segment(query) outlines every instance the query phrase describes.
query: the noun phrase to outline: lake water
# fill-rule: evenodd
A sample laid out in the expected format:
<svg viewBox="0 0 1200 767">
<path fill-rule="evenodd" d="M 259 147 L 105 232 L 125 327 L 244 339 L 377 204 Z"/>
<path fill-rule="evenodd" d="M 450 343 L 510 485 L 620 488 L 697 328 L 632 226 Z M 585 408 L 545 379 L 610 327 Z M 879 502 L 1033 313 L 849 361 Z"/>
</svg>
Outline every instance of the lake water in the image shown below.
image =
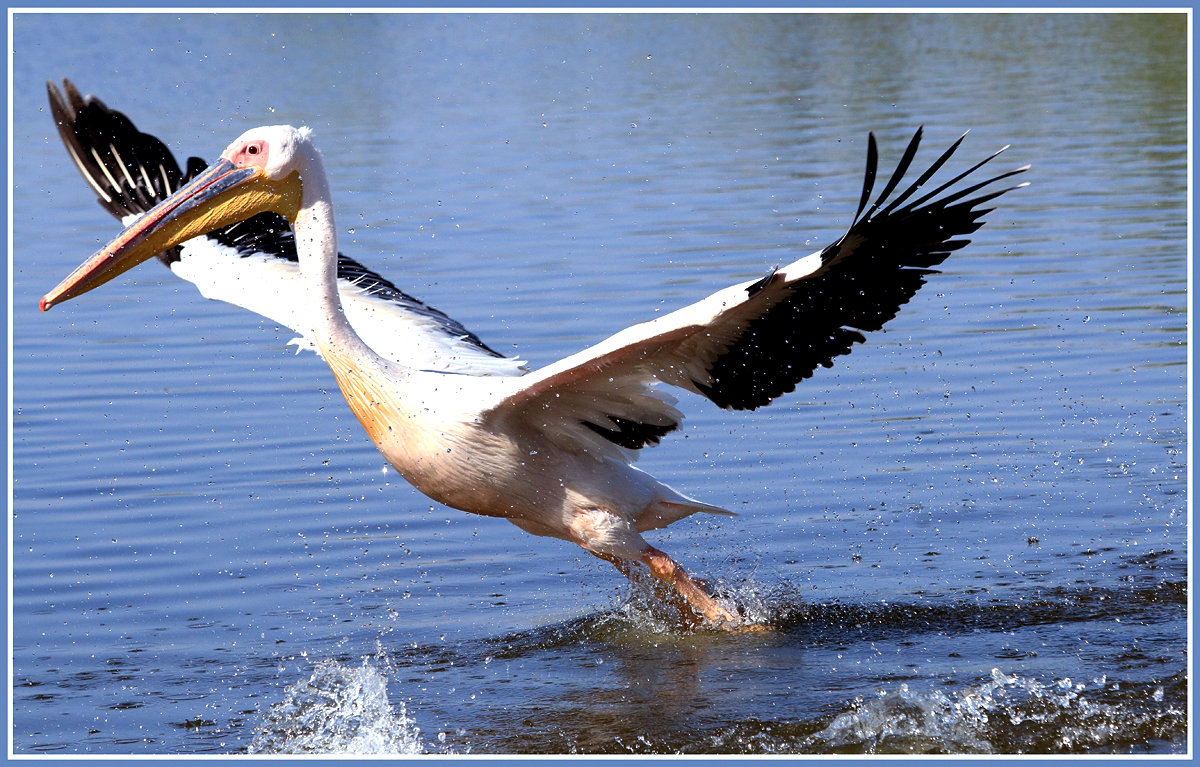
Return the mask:
<svg viewBox="0 0 1200 767">
<path fill-rule="evenodd" d="M 17 755 L 257 753 L 1184 753 L 1188 751 L 1188 324 L 1186 19 L 1183 15 L 598 15 L 18 14 L 13 18 L 11 747 Z M 642 319 L 816 250 L 842 233 L 858 201 L 868 131 L 875 131 L 888 172 L 916 126 L 927 126 L 921 165 L 969 128 L 956 168 L 1012 143 L 999 166 L 1033 165 L 1029 187 L 1001 198 L 986 225 L 883 331 L 767 409 L 730 414 L 688 397 L 685 424 L 638 464 L 679 489 L 740 516 L 682 521 L 650 539 L 776 626 L 768 634 L 680 634 L 610 567 L 574 547 L 433 504 L 385 467 L 317 358 L 286 346 L 293 334 L 234 307 L 207 301 L 154 262 L 45 315 L 36 300 L 118 229 L 70 166 L 46 110 L 44 81 L 68 76 L 185 155 L 212 157 L 248 126 L 284 122 L 312 125 L 331 173 L 343 250 L 464 323 L 494 348 L 543 365 Z"/>
</svg>

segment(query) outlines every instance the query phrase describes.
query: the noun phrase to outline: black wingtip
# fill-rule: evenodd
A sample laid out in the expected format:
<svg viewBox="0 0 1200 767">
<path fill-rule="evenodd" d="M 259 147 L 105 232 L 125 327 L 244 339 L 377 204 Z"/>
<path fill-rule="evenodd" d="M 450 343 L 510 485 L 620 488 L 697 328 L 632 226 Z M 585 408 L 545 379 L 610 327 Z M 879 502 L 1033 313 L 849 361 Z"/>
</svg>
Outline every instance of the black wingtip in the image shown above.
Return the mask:
<svg viewBox="0 0 1200 767">
<path fill-rule="evenodd" d="M 888 198 L 907 172 L 917 152 L 923 133 L 923 126 L 919 126 L 915 132 L 887 183 L 866 215 L 870 217 Z M 862 210 L 860 201 L 859 215 Z"/>
<path fill-rule="evenodd" d="M 878 151 L 876 139 L 872 131 L 868 133 L 868 150 L 863 189 L 858 209 L 853 220 L 857 220 L 866 206 L 870 198 L 876 176 L 878 163 Z"/>
<path fill-rule="evenodd" d="M 181 173 L 173 155 L 161 140 L 138 130 L 130 119 L 92 95 L 82 96 L 72 80 L 63 78 L 61 91 L 51 81 L 46 84 L 51 113 L 64 146 L 79 172 L 96 194 L 101 205 L 115 217 L 144 212 L 173 192 L 179 185 Z"/>
</svg>

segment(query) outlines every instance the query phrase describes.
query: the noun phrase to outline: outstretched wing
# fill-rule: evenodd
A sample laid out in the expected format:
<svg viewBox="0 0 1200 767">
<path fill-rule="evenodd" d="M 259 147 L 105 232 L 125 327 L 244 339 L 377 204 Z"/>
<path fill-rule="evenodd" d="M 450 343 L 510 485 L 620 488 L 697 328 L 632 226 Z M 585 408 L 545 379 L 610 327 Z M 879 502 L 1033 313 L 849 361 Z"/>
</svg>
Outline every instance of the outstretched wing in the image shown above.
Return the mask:
<svg viewBox="0 0 1200 767">
<path fill-rule="evenodd" d="M 881 329 L 920 288 L 928 274 L 983 224 L 981 217 L 992 209 L 979 207 L 1014 187 L 987 190 L 990 185 L 1026 170 L 1026 166 L 950 191 L 1001 152 L 996 153 L 919 197 L 918 193 L 961 145 L 961 137 L 916 180 L 893 198 L 915 155 L 922 135 L 918 129 L 888 182 L 869 208 L 879 158 L 873 134 L 869 137 L 866 176 L 858 210 L 849 232 L 829 246 L 755 280 L 726 288 L 696 303 L 656 319 L 627 328 L 596 345 L 515 381 L 484 413 L 484 418 L 540 430 L 563 449 L 584 450 L 600 455 L 623 454 L 657 442 L 683 418 L 670 397 L 653 384 L 669 384 L 701 394 L 723 408 L 752 409 L 766 404 L 865 340 L 862 332 Z"/>
<path fill-rule="evenodd" d="M 69 156 L 104 208 L 127 224 L 178 189 L 208 165 L 194 156 L 183 170 L 165 144 L 154 136 L 141 132 L 128 117 L 91 95 L 83 96 L 70 80 L 64 80 L 62 92 L 50 82 L 46 84 L 52 115 Z M 286 219 L 271 212 L 214 231 L 156 256 L 178 276 L 195 284 L 205 297 L 237 305 L 298 331 L 304 294 L 294 236 Z M 482 375 L 520 375 L 521 361 L 501 356 L 454 319 L 408 295 L 378 273 L 339 252 L 338 259 L 339 288 L 348 317 L 363 338 L 380 354 L 412 367 Z"/>
</svg>

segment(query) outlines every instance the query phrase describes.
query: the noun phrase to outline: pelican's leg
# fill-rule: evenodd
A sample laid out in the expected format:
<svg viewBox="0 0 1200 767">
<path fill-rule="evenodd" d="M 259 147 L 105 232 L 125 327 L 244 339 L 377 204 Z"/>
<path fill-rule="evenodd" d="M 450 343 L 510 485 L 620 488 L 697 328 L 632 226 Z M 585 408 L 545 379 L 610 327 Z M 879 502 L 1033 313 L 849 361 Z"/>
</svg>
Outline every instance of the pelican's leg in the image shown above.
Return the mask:
<svg viewBox="0 0 1200 767">
<path fill-rule="evenodd" d="M 641 554 L 640 561 L 647 565 L 652 576 L 667 587 L 662 595 L 665 601 L 678 611 L 682 623 L 688 628 L 696 627 L 700 618 L 715 627 L 730 629 L 746 624 L 742 617 L 726 609 L 694 581 L 681 566 L 660 550 L 647 546 Z M 591 552 L 596 556 L 611 563 L 630 580 L 636 580 L 636 574 L 629 560 L 614 555 Z"/>
<path fill-rule="evenodd" d="M 648 546 L 642 553 L 641 561 L 647 565 L 655 578 L 671 586 L 678 595 L 696 612 L 703 616 L 709 623 L 722 628 L 731 628 L 742 625 L 744 621 L 741 616 L 726 609 L 694 581 L 682 567 L 663 551 Z"/>
</svg>

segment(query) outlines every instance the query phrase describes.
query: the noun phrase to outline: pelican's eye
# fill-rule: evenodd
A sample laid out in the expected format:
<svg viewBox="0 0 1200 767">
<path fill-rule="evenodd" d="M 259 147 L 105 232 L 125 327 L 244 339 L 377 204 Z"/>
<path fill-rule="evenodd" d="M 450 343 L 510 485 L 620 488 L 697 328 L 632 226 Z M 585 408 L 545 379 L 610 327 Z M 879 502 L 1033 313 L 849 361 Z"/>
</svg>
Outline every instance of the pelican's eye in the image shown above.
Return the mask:
<svg viewBox="0 0 1200 767">
<path fill-rule="evenodd" d="M 265 167 L 268 154 L 268 144 L 262 140 L 255 140 L 246 142 L 231 151 L 228 159 L 240 167 L 254 166 Z"/>
</svg>

